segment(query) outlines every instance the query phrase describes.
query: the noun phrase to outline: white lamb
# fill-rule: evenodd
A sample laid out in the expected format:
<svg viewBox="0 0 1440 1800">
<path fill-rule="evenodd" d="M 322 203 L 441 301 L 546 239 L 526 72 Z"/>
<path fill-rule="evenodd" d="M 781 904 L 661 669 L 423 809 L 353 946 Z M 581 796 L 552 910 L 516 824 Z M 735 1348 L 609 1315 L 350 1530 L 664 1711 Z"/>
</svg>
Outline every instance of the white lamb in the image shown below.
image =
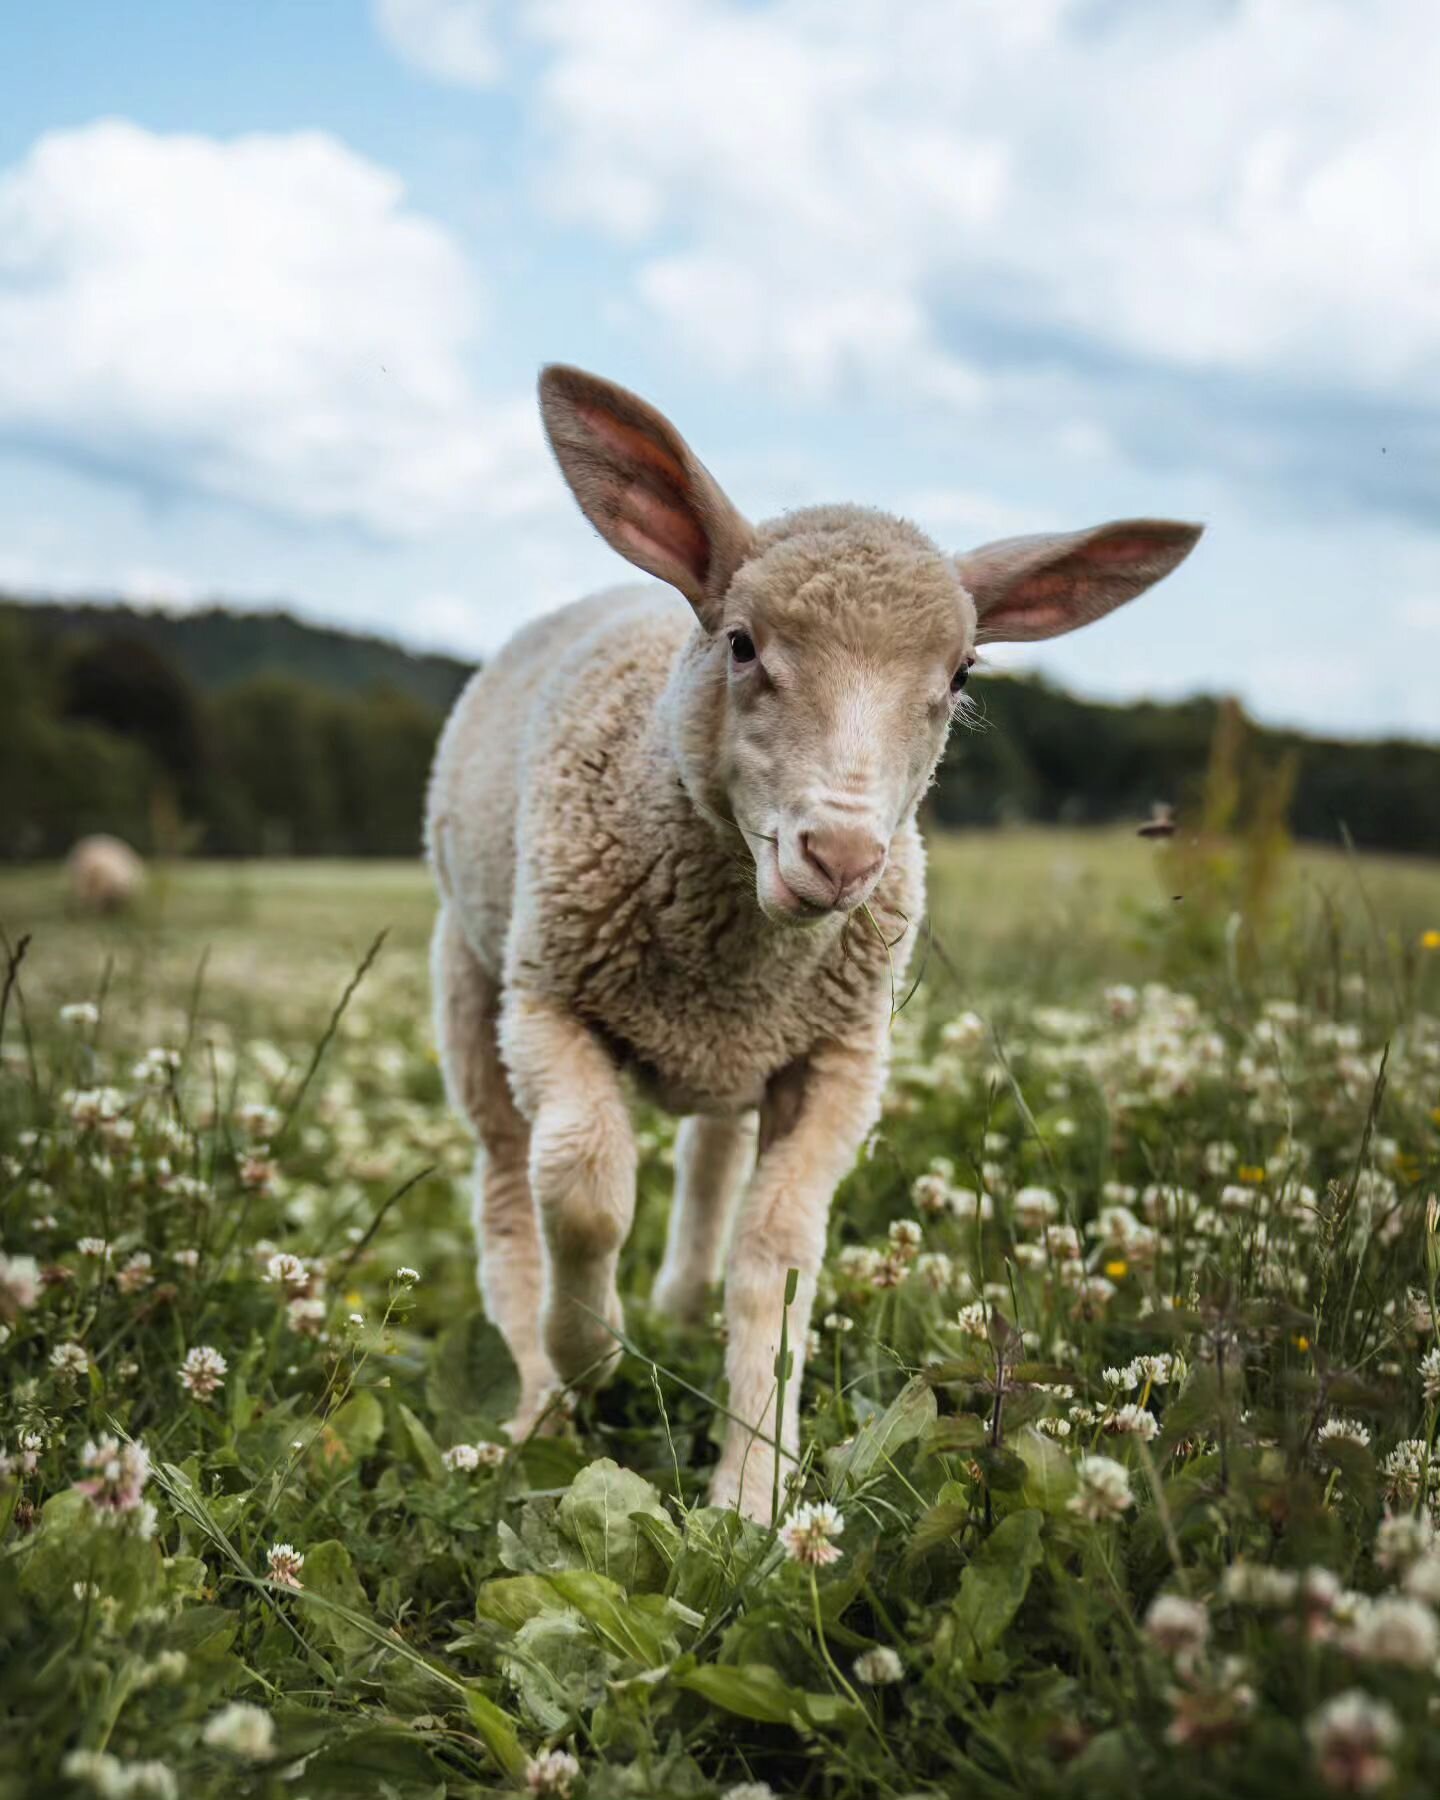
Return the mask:
<svg viewBox="0 0 1440 1800">
<path fill-rule="evenodd" d="M 714 1502 L 769 1517 L 776 1441 L 786 1462 L 798 1452 L 798 1361 L 778 1421 L 776 1367 L 787 1270 L 800 1272 L 787 1338 L 803 1352 L 832 1194 L 877 1116 L 885 1077 L 893 984 L 902 979 L 924 909 L 924 852 L 915 821 L 980 641 L 1046 638 L 1099 618 L 1178 566 L 1200 535 L 1196 525 L 1134 519 L 1069 534 L 1008 540 L 953 558 L 907 521 L 852 505 L 803 509 L 757 527 L 744 520 L 666 418 L 626 390 L 570 367 L 547 367 L 539 380 L 543 419 L 560 468 L 587 517 L 616 550 L 670 588 L 622 588 L 587 598 L 527 627 L 468 685 L 445 729 L 432 778 L 426 837 L 442 900 L 432 951 L 438 1032 L 449 1091 L 481 1141 L 475 1203 L 482 1293 L 518 1364 L 522 1390 L 512 1435 L 527 1433 L 552 1410 L 558 1387 L 596 1382 L 617 1356 L 617 1262 L 634 1214 L 636 1155 L 626 1085 L 679 1116 L 676 1194 L 654 1303 L 680 1319 L 703 1318 L 724 1265 L 729 1424 L 711 1489 Z"/>
<path fill-rule="evenodd" d="M 127 844 L 113 835 L 95 834 L 76 841 L 67 860 L 67 875 L 72 899 L 81 910 L 94 913 L 119 911 L 129 907 L 138 896 L 145 883 L 145 866 L 139 855 Z"/>
</svg>

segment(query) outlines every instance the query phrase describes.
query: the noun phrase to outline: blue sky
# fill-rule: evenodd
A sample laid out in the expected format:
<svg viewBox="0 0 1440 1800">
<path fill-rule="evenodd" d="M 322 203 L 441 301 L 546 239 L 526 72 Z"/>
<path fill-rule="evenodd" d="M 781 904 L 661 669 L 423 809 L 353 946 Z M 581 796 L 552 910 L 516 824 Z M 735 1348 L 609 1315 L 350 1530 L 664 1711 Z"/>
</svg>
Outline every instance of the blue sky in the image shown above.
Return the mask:
<svg viewBox="0 0 1440 1800">
<path fill-rule="evenodd" d="M 109 592 L 184 607 L 218 594 L 479 655 L 520 621 L 625 572 L 579 517 L 548 463 L 533 414 L 533 372 L 543 360 L 574 360 L 630 384 L 669 412 L 742 508 L 758 517 L 813 500 L 854 499 L 903 511 L 950 545 L 1146 512 L 1206 520 L 1202 547 L 1163 588 L 1086 633 L 993 656 L 1110 698 L 1234 690 L 1260 717 L 1339 732 L 1440 734 L 1440 141 L 1440 45 L 1419 0 L 1181 0 L 1165 9 L 1119 0 L 380 0 L 96 3 L 10 9 L 0 40 L 0 587 Z"/>
</svg>

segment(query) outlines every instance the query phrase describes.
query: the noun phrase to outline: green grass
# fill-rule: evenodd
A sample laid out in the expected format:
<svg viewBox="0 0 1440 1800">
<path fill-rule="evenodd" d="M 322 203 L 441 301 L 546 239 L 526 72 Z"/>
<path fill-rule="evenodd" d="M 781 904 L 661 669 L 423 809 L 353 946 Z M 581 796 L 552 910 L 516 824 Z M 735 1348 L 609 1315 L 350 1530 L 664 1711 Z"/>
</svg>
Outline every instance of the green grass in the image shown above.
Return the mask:
<svg viewBox="0 0 1440 1800">
<path fill-rule="evenodd" d="M 1429 1548 L 1439 1364 L 1431 1304 L 1437 1249 L 1425 1209 L 1440 1175 L 1440 868 L 1306 851 L 1246 900 L 1244 852 L 1177 853 L 1124 835 L 1020 832 L 944 840 L 932 856 L 933 946 L 918 995 L 895 1024 L 896 1071 L 885 1119 L 837 1201 L 815 1340 L 805 1348 L 805 1499 L 839 1510 L 838 1558 L 818 1567 L 704 1502 L 724 1356 L 718 1332 L 676 1333 L 644 1305 L 663 1235 L 671 1124 L 644 1116 L 641 1210 L 625 1260 L 631 1354 L 565 1436 L 499 1449 L 514 1373 L 477 1303 L 467 1212 L 469 1140 L 445 1107 L 427 1029 L 428 881 L 413 865 L 190 866 L 161 875 L 136 918 L 96 923 L 67 916 L 56 871 L 0 872 L 0 919 L 11 947 L 30 934 L 0 1044 L 0 1544 L 0 1795 L 473 1795 L 543 1785 L 585 1796 L 716 1795 L 763 1782 L 777 1795 L 1214 1796 L 1436 1790 L 1440 1553 Z M 131 1441 L 144 1442 L 149 1478 L 86 1490 Z M 177 1371 L 207 1347 L 225 1364 L 208 1398 L 187 1390 Z M 381 930 L 389 934 L 333 1031 L 335 1007 Z M 275 1544 L 303 1554 L 297 1589 L 273 1577 Z M 60 1006 L 90 1000 L 99 1021 L 61 1022 Z M 479 1446 L 476 1468 L 450 1467 L 452 1445 Z"/>
</svg>

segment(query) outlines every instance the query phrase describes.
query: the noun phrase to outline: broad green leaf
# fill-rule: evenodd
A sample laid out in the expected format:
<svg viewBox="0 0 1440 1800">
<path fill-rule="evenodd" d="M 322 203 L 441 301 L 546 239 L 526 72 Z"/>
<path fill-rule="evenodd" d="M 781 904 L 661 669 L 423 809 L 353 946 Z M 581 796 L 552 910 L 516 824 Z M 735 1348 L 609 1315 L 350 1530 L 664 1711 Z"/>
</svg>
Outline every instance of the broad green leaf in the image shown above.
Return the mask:
<svg viewBox="0 0 1440 1800">
<path fill-rule="evenodd" d="M 369 1601 L 354 1570 L 348 1549 L 339 1540 L 329 1539 L 307 1550 L 303 1572 L 302 1595 L 315 1597 L 327 1603 L 305 1607 L 307 1619 L 321 1640 L 348 1654 L 355 1654 L 373 1645 L 375 1638 L 374 1630 L 367 1631 L 363 1625 L 343 1616 L 346 1611 L 370 1620 Z"/>
<path fill-rule="evenodd" d="M 1055 1440 L 1027 1425 L 1012 1436 L 1011 1446 L 1024 1465 L 1026 1473 L 1019 1495 L 1024 1505 L 1052 1515 L 1063 1512 L 1076 1484 L 1075 1464 Z"/>
<path fill-rule="evenodd" d="M 512 1632 L 517 1631 L 529 1620 L 542 1612 L 560 1610 L 565 1603 L 542 1576 L 533 1573 L 493 1579 L 483 1584 L 476 1595 L 475 1608 L 477 1617 L 489 1620 Z"/>
<path fill-rule="evenodd" d="M 921 1435 L 936 1421 L 937 1405 L 933 1388 L 927 1380 L 917 1377 L 912 1379 L 880 1417 L 863 1425 L 851 1443 L 828 1453 L 826 1460 L 836 1478 L 857 1487 L 874 1474 L 887 1468 L 899 1449 Z"/>
<path fill-rule="evenodd" d="M 668 1567 L 663 1558 L 634 1522 L 633 1514 L 647 1514 L 674 1529 L 655 1489 L 641 1477 L 618 1466 L 612 1459 L 602 1459 L 581 1470 L 558 1505 L 558 1523 L 561 1534 L 578 1550 L 583 1566 L 638 1592 L 663 1586 Z"/>
<path fill-rule="evenodd" d="M 548 1734 L 559 1733 L 578 1717 L 587 1717 L 605 1698 L 607 1684 L 621 1666 L 618 1658 L 608 1652 L 587 1623 L 571 1611 L 555 1611 L 534 1616 L 522 1626 L 501 1661 L 504 1673 L 518 1696 L 522 1710 L 536 1727 Z"/>
<path fill-rule="evenodd" d="M 513 1414 L 518 1397 L 518 1373 L 501 1333 L 480 1312 L 460 1319 L 443 1331 L 432 1349 L 426 1387 L 428 1404 L 442 1433 L 456 1442 L 494 1434 L 501 1422 Z"/>
<path fill-rule="evenodd" d="M 584 1569 L 555 1572 L 542 1578 L 559 1598 L 582 1615 L 613 1650 L 640 1663 L 642 1667 L 653 1667 L 670 1659 L 675 1641 L 663 1634 L 656 1621 L 631 1603 L 623 1588 L 605 1577 Z"/>
<path fill-rule="evenodd" d="M 815 1694 L 792 1688 L 772 1665 L 757 1663 L 698 1665 L 674 1676 L 674 1684 L 742 1717 L 765 1723 L 786 1724 L 801 1732 L 817 1727 L 847 1725 L 857 1720 L 856 1708 L 850 1703 L 825 1694 Z"/>
<path fill-rule="evenodd" d="M 428 1429 L 411 1408 L 400 1401 L 398 1405 L 399 1416 L 416 1459 L 428 1477 L 434 1480 L 443 1480 L 447 1474 L 441 1453 Z"/>
<path fill-rule="evenodd" d="M 354 1393 L 330 1418 L 329 1426 L 351 1455 L 358 1459 L 370 1455 L 379 1443 L 384 1427 L 383 1410 L 377 1397 L 367 1388 Z"/>
<path fill-rule="evenodd" d="M 974 1413 L 958 1413 L 936 1418 L 926 1428 L 921 1437 L 919 1455 L 924 1458 L 934 1455 L 971 1452 L 985 1443 L 988 1429 L 984 1420 Z"/>
<path fill-rule="evenodd" d="M 970 1663 L 999 1642 L 1025 1598 L 1033 1572 L 1044 1556 L 1041 1542 L 1042 1514 L 1030 1508 L 1005 1517 L 978 1549 L 963 1574 L 953 1610 L 959 1627 L 958 1643 L 964 1662 Z"/>
<path fill-rule="evenodd" d="M 930 1550 L 953 1539 L 965 1526 L 971 1515 L 971 1508 L 967 1502 L 947 1501 L 932 1506 L 920 1516 L 912 1530 L 907 1545 L 907 1555 L 913 1558 L 921 1556 Z"/>
</svg>

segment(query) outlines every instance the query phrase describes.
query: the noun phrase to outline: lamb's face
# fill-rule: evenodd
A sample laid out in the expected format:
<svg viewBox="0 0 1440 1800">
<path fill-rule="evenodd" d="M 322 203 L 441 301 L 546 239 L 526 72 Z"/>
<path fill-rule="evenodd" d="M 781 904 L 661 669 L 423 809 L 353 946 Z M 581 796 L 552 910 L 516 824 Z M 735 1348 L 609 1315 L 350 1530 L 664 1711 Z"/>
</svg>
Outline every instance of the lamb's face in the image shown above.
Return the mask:
<svg viewBox="0 0 1440 1800">
<path fill-rule="evenodd" d="M 829 509 L 793 515 L 761 534 L 756 555 L 737 571 L 710 654 L 725 663 L 725 703 L 719 771 L 731 811 L 755 857 L 758 904 L 773 919 L 806 923 L 865 903 L 883 874 L 896 831 L 911 817 L 935 770 L 973 657 L 975 613 L 953 563 L 914 528 L 879 514 Z"/>
</svg>

